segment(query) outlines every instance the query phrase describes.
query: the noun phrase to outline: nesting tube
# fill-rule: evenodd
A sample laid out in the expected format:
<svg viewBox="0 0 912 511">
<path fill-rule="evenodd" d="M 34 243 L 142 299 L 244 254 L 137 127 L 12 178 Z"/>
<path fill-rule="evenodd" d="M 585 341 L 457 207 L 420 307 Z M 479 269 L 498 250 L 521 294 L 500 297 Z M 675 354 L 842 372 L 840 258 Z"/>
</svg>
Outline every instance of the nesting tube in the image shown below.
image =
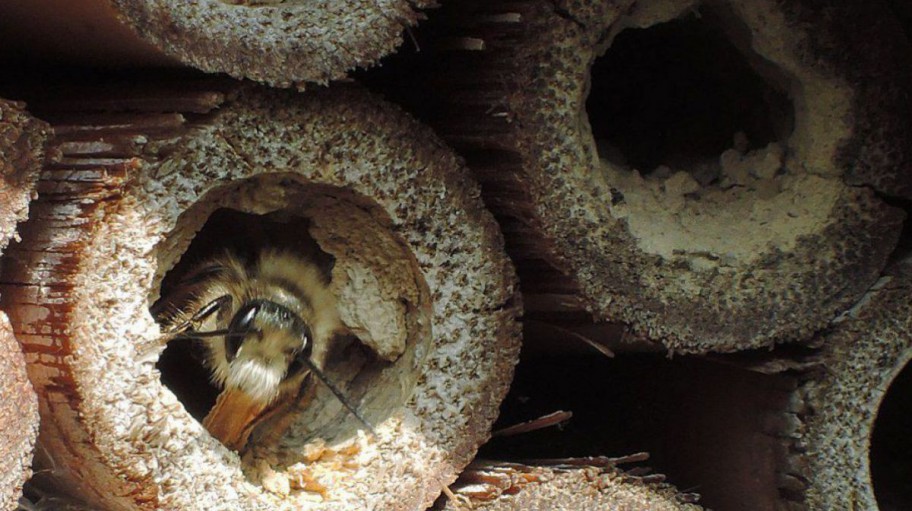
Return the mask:
<svg viewBox="0 0 912 511">
<path fill-rule="evenodd" d="M 27 113 L 23 103 L 0 99 L 0 252 L 5 249 L 10 240 L 16 236 L 16 225 L 28 217 L 29 203 L 34 197 L 40 168 L 43 162 L 45 141 L 49 134 L 48 125 L 35 119 Z"/>
<path fill-rule="evenodd" d="M 70 2 L 42 0 L 28 3 L 7 3 L 0 7 L 0 25 L 4 30 L 3 42 L 12 56 L 19 52 L 33 57 L 57 58 L 65 61 L 120 66 L 187 64 L 207 72 L 222 73 L 285 87 L 311 82 L 322 83 L 344 77 L 349 70 L 369 66 L 399 46 L 405 30 L 416 24 L 422 15 L 421 9 L 434 6 L 434 2 L 425 0 L 398 0 L 375 2 L 324 0 L 206 0 L 194 2 L 179 0 L 81 0 Z"/>
<path fill-rule="evenodd" d="M 186 81 L 171 89 L 133 84 L 115 86 L 116 95 L 67 98 L 57 93 L 40 112 L 55 124 L 61 160 L 43 171 L 37 210 L 4 272 L 3 302 L 27 347 L 44 347 L 32 371 L 47 413 L 43 443 L 62 473 L 64 486 L 104 509 L 426 509 L 469 461 L 488 434 L 518 357 L 518 294 L 496 225 L 481 204 L 476 186 L 451 152 L 427 130 L 396 109 L 354 87 L 339 87 L 304 96 L 254 87 Z M 323 386 L 317 385 L 308 404 L 295 405 L 271 427 L 254 430 L 241 455 L 218 442 L 202 427 L 199 406 L 207 381 L 186 381 L 193 359 L 179 351 L 180 340 L 163 337 L 150 309 L 182 273 L 209 255 L 280 241 L 333 262 L 328 267 L 341 318 L 351 333 L 323 369 L 376 431 L 372 434 Z"/>
<path fill-rule="evenodd" d="M 22 486 L 30 474 L 39 421 L 37 397 L 26 372 L 26 360 L 5 313 L 0 309 L 0 459 L 4 459 L 4 469 L 0 476 L 0 509 L 7 510 L 15 509 L 22 491 Z M 0 255 L 10 240 L 16 236 L 16 223 L 27 219 L 29 203 L 33 197 L 38 174 L 44 155 L 44 143 L 48 135 L 48 126 L 26 114 L 22 103 L 0 100 Z M 31 358 L 38 357 L 38 353 L 30 353 Z"/>
<path fill-rule="evenodd" d="M 698 511 L 701 507 L 691 502 L 697 496 L 690 494 L 681 494 L 673 487 L 664 483 L 660 475 L 640 477 L 626 474 L 616 468 L 585 464 L 585 459 L 567 460 L 570 464 L 551 466 L 477 460 L 470 465 L 451 490 L 455 499 L 448 500 L 435 508 L 453 511 L 468 508 L 478 510 L 507 511 L 565 509 L 617 510 Z"/>
<path fill-rule="evenodd" d="M 841 317 L 839 322 L 821 340 L 820 367 L 808 374 L 807 381 L 796 393 L 793 401 L 797 404 L 793 430 L 797 443 L 791 454 L 798 481 L 804 481 L 806 505 L 811 509 L 905 509 L 912 503 L 908 485 L 908 454 L 912 448 L 908 440 L 909 408 L 909 362 L 912 358 L 912 327 L 910 301 L 912 290 L 912 261 L 906 259 L 889 269 L 859 304 Z"/>
<path fill-rule="evenodd" d="M 908 77 L 910 55 L 896 21 L 874 3 L 857 1 L 822 7 L 812 2 L 732 1 L 645 1 L 617 2 L 513 2 L 466 4 L 440 45 L 445 62 L 435 76 L 442 111 L 427 113 L 444 137 L 466 155 L 496 216 L 503 219 L 508 249 L 517 261 L 529 302 L 545 310 L 571 310 L 578 296 L 597 319 L 623 322 L 678 352 L 730 351 L 807 338 L 856 301 L 876 279 L 898 239 L 904 214 L 885 197 L 909 198 L 909 102 L 902 92 Z M 552 271 L 541 271 L 547 265 L 569 276 L 576 289 Z"/>
<path fill-rule="evenodd" d="M 22 486 L 30 475 L 39 422 L 37 397 L 27 375 L 25 358 L 5 314 L 0 311 L 0 382 L 0 426 L 2 430 L 0 437 L 0 452 L 6 468 L 0 476 L 0 509 L 9 510 L 16 509 L 19 499 L 22 494 Z"/>
<path fill-rule="evenodd" d="M 560 409 L 574 413 L 560 428 L 546 428 L 519 435 L 495 426 L 496 434 L 482 452 L 492 459 L 525 460 L 622 453 L 635 448 L 649 452 L 648 464 L 683 491 L 697 491 L 705 508 L 756 511 L 775 509 L 801 509 L 804 471 L 800 461 L 800 401 L 794 398 L 802 380 L 795 375 L 817 361 L 796 346 L 773 351 L 763 350 L 721 355 L 668 357 L 661 354 L 621 354 L 610 360 L 583 351 L 579 354 L 553 353 L 530 356 L 524 336 L 523 354 L 508 395 L 501 407 L 500 425 L 510 425 Z M 539 420 L 526 424 L 526 431 L 544 423 Z M 549 345 L 560 346 L 561 338 L 554 338 Z"/>
</svg>

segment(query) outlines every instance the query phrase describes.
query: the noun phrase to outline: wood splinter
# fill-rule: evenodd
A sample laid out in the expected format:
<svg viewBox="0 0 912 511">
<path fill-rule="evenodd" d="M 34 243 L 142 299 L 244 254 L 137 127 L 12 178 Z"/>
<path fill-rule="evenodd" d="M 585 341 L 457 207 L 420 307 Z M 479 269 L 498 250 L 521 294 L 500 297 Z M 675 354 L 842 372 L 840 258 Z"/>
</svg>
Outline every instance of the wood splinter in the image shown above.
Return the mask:
<svg viewBox="0 0 912 511">
<path fill-rule="evenodd" d="M 597 466 L 577 464 L 553 465 L 536 465 L 495 461 L 475 460 L 463 473 L 451 488 L 446 501 L 439 501 L 434 509 L 450 511 L 480 510 L 493 511 L 518 511 L 562 509 L 571 510 L 606 510 L 697 511 L 701 508 L 693 503 L 696 499 L 696 495 L 679 493 L 659 476 L 635 476 L 611 466 Z M 642 455 L 634 455 L 632 459 L 639 459 Z"/>
<path fill-rule="evenodd" d="M 557 411 L 550 414 L 529 421 L 504 428 L 496 431 L 492 433 L 492 437 L 512 436 L 530 432 L 545 428 L 559 425 L 571 419 L 573 414 L 568 411 Z"/>
</svg>

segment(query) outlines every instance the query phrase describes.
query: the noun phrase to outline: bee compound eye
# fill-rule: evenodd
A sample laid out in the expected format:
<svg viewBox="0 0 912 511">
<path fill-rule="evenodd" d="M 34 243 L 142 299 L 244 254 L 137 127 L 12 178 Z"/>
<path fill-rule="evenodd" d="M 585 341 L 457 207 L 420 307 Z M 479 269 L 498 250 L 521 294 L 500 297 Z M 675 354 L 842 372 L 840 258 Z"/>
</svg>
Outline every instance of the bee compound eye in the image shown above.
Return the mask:
<svg viewBox="0 0 912 511">
<path fill-rule="evenodd" d="M 301 337 L 302 338 L 302 342 L 298 350 L 298 356 L 309 358 L 311 355 L 313 346 L 309 334 L 306 334 Z"/>
<path fill-rule="evenodd" d="M 228 334 L 225 339 L 225 347 L 226 351 L 227 359 L 230 362 L 236 357 L 241 345 L 243 338 L 238 335 L 232 335 L 232 333 Z"/>
<path fill-rule="evenodd" d="M 311 354 L 313 349 L 313 337 L 309 327 L 305 324 L 302 324 L 300 331 L 301 345 L 300 350 L 309 358 Z"/>
<path fill-rule="evenodd" d="M 232 330 L 245 331 L 250 330 L 251 325 L 259 310 L 258 305 L 251 305 L 245 313 L 242 309 L 239 313 L 243 312 L 243 314 L 238 322 Z"/>
<path fill-rule="evenodd" d="M 303 371 L 309 366 L 309 358 L 310 354 L 308 350 L 303 347 L 310 343 L 306 343 L 301 349 L 297 349 L 293 351 L 294 355 L 289 365 L 288 372 L 288 376 L 292 376 L 300 374 Z"/>
<path fill-rule="evenodd" d="M 255 303 L 248 303 L 241 307 L 234 316 L 229 326 L 225 341 L 225 346 L 227 358 L 229 362 L 235 358 L 246 336 L 252 329 L 253 322 L 260 310 L 259 304 Z"/>
</svg>

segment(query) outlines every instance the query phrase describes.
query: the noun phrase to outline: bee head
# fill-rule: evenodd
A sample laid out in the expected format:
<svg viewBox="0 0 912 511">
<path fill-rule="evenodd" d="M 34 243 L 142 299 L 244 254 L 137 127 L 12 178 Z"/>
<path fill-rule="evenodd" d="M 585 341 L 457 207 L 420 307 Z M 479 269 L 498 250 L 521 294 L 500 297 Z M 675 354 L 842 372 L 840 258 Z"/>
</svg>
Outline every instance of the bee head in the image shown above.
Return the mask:
<svg viewBox="0 0 912 511">
<path fill-rule="evenodd" d="M 242 390 L 255 399 L 268 402 L 277 396 L 281 383 L 306 372 L 310 372 L 319 379 L 350 412 L 372 432 L 374 428 L 310 359 L 312 348 L 312 339 L 309 327 L 299 316 L 287 307 L 269 300 L 257 299 L 245 302 L 233 316 L 225 337 L 227 357 L 230 369 L 224 385 Z"/>
<path fill-rule="evenodd" d="M 297 314 L 284 305 L 265 299 L 255 299 L 244 302 L 231 319 L 225 339 L 225 354 L 229 368 L 225 380 L 225 386 L 237 388 L 257 399 L 270 402 L 277 395 L 282 382 L 300 374 L 307 368 L 313 347 L 310 328 Z"/>
</svg>

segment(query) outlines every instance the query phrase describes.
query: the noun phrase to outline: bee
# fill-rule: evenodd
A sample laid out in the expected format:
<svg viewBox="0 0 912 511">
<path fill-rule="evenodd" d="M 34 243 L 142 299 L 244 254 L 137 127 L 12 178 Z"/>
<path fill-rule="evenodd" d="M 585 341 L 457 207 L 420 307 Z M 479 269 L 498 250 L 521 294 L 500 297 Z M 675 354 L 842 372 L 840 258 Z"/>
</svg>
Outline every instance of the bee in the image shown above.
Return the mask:
<svg viewBox="0 0 912 511">
<path fill-rule="evenodd" d="M 274 249 L 263 249 L 248 264 L 229 252 L 199 266 L 180 281 L 178 288 L 163 301 L 161 310 L 171 310 L 158 316 L 169 339 L 197 339 L 205 346 L 205 363 L 213 383 L 221 389 L 215 404 L 203 421 L 204 427 L 230 449 L 241 450 L 245 446 L 254 427 L 272 415 L 285 403 L 292 402 L 313 374 L 372 433 L 373 427 L 325 375 L 321 368 L 325 366 L 331 340 L 345 330 L 339 317 L 336 298 L 329 289 L 327 280 L 316 264 L 291 252 Z"/>
</svg>

